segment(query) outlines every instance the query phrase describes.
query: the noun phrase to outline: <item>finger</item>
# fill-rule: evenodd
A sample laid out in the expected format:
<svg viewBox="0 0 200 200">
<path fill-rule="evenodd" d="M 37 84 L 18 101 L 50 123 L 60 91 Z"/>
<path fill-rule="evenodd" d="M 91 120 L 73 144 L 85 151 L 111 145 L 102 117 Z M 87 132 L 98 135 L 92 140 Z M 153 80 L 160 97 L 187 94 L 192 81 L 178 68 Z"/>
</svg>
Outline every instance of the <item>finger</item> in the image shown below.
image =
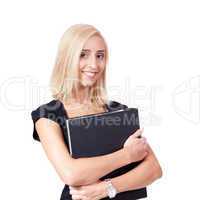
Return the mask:
<svg viewBox="0 0 200 200">
<path fill-rule="evenodd" d="M 133 132 L 133 136 L 136 137 L 141 137 L 142 131 L 143 130 L 139 129 L 134 133 Z"/>
<path fill-rule="evenodd" d="M 69 186 L 70 189 L 77 189 L 79 187 Z"/>
<path fill-rule="evenodd" d="M 72 195 L 72 199 L 75 200 L 82 200 L 83 199 L 82 195 Z"/>
<path fill-rule="evenodd" d="M 72 190 L 81 190 L 82 188 L 82 186 L 70 186 L 68 187 Z"/>
<path fill-rule="evenodd" d="M 144 146 L 145 151 L 147 151 L 148 153 L 149 148 L 148 150 L 148 145 L 146 143 Z"/>
<path fill-rule="evenodd" d="M 143 132 L 144 131 L 144 127 L 140 128 L 141 131 Z"/>
<path fill-rule="evenodd" d="M 137 137 L 141 135 L 142 134 L 142 130 L 138 129 L 137 131 L 133 133 L 133 136 Z"/>
<path fill-rule="evenodd" d="M 149 154 L 150 151 L 150 147 L 148 143 L 146 143 L 146 147 Z"/>
<path fill-rule="evenodd" d="M 146 142 L 147 138 L 143 136 L 142 138 L 143 138 Z"/>
<path fill-rule="evenodd" d="M 69 186 L 70 191 L 71 190 L 74 190 L 75 188 L 71 186 Z"/>
<path fill-rule="evenodd" d="M 142 137 L 141 140 L 143 144 L 146 144 L 147 142 L 146 138 Z"/>
<path fill-rule="evenodd" d="M 71 189 L 70 189 L 69 193 L 72 195 L 81 195 L 81 192 L 77 190 Z"/>
</svg>

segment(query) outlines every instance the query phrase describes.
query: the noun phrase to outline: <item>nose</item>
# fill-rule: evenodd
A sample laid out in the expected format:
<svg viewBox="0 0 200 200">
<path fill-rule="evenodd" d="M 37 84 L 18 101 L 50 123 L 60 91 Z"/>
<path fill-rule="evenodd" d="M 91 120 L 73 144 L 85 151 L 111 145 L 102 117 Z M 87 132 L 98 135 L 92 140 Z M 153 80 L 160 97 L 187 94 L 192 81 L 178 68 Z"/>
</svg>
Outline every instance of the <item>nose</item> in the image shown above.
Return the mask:
<svg viewBox="0 0 200 200">
<path fill-rule="evenodd" d="M 91 69 L 96 70 L 97 70 L 98 66 L 97 60 L 95 55 L 93 56 L 91 56 L 89 60 L 88 65 Z"/>
</svg>

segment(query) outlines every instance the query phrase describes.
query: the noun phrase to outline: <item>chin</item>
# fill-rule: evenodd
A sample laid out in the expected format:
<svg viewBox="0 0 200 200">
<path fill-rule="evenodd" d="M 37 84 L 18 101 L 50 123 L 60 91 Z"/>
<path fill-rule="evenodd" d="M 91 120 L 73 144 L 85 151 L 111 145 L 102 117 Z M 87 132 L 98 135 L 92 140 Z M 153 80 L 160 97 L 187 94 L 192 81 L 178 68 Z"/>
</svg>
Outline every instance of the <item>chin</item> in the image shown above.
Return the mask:
<svg viewBox="0 0 200 200">
<path fill-rule="evenodd" d="M 80 83 L 82 84 L 81 85 L 84 87 L 91 87 L 96 83 L 94 82 L 84 81 Z"/>
</svg>

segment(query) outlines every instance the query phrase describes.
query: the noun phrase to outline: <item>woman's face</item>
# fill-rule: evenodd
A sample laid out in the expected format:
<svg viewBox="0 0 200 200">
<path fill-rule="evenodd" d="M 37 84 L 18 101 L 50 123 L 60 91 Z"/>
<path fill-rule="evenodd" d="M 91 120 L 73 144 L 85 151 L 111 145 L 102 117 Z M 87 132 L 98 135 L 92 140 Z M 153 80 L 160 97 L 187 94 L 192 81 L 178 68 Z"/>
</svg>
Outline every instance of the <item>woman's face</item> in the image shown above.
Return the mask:
<svg viewBox="0 0 200 200">
<path fill-rule="evenodd" d="M 81 84 L 86 87 L 87 86 L 91 86 L 99 79 L 100 79 L 105 68 L 106 62 L 106 57 L 105 52 L 106 54 L 105 45 L 105 44 L 103 40 L 100 36 L 96 35 L 88 39 L 83 48 L 80 56 L 79 69 L 79 76 Z"/>
</svg>

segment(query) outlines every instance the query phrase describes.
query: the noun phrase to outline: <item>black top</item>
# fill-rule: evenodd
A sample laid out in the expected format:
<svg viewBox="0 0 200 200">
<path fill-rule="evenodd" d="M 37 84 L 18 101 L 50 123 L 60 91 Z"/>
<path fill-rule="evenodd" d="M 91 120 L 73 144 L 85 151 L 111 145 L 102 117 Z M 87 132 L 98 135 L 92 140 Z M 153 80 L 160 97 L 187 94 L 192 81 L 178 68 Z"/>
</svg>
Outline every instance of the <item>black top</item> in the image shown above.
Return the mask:
<svg viewBox="0 0 200 200">
<path fill-rule="evenodd" d="M 64 136 L 64 132 L 67 131 L 67 126 L 66 128 L 65 120 L 68 119 L 68 115 L 63 104 L 60 100 L 53 100 L 49 102 L 40 106 L 36 109 L 31 112 L 31 116 L 33 121 L 33 138 L 38 141 L 40 141 L 38 134 L 35 127 L 35 124 L 37 120 L 43 117 L 46 118 L 50 119 L 59 124 Z M 114 101 L 109 101 L 109 103 L 104 105 L 107 111 L 108 112 L 121 109 L 127 108 L 127 106 L 118 102 Z M 70 200 L 72 199 L 70 194 L 69 193 L 69 189 L 68 185 L 65 185 L 62 192 L 60 199 L 61 200 Z M 64 137 L 65 143 L 69 149 L 67 138 L 65 137 Z"/>
</svg>

